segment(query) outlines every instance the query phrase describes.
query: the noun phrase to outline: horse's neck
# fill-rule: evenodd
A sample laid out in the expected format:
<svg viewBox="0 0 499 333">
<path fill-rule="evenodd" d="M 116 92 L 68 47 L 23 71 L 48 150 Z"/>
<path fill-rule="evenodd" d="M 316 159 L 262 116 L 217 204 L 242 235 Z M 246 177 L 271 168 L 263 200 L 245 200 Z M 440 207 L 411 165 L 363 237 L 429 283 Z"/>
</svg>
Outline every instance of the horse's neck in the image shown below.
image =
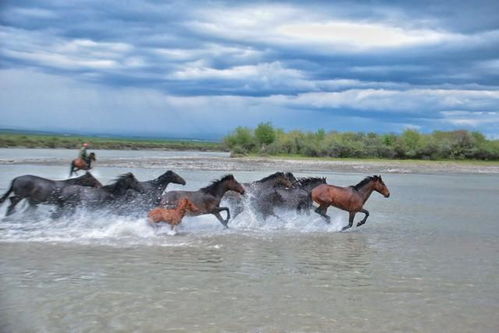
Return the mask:
<svg viewBox="0 0 499 333">
<path fill-rule="evenodd" d="M 271 179 L 263 182 L 259 182 L 253 183 L 257 186 L 254 186 L 258 189 L 264 189 L 276 187 L 285 187 L 280 184 L 279 182 L 279 185 L 275 179 Z"/>
<path fill-rule="evenodd" d="M 187 205 L 183 206 L 177 208 L 177 213 L 181 216 L 183 216 L 181 217 L 185 216 L 187 210 L 187 206 L 185 206 Z"/>
<path fill-rule="evenodd" d="M 103 189 L 104 189 L 108 192 L 114 195 L 124 195 L 126 192 L 128 188 L 125 188 L 119 181 L 113 184 L 104 186 Z"/>
<path fill-rule="evenodd" d="M 301 189 L 302 189 L 308 192 L 311 192 L 311 190 L 321 184 L 324 184 L 321 182 L 311 182 L 301 187 Z"/>
<path fill-rule="evenodd" d="M 226 184 L 222 182 L 215 185 L 212 192 L 212 195 L 218 199 L 221 199 L 225 193 L 229 190 L 227 184 Z"/>
<path fill-rule="evenodd" d="M 370 182 L 366 184 L 356 191 L 361 195 L 362 199 L 362 202 L 365 203 L 370 196 L 374 190 L 374 183 L 372 182 Z"/>
</svg>

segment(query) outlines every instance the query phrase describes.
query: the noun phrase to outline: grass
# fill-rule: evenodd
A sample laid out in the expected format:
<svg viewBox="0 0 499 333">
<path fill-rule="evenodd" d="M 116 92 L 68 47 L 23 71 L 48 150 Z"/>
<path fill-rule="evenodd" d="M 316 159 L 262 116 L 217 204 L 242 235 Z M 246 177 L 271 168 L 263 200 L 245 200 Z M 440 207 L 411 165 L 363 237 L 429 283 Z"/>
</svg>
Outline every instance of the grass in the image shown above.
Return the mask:
<svg viewBox="0 0 499 333">
<path fill-rule="evenodd" d="M 75 136 L 16 133 L 0 132 L 0 148 L 18 147 L 35 148 L 63 148 L 72 149 L 79 148 L 83 142 L 90 142 L 90 149 L 108 149 L 127 150 L 150 149 L 175 150 L 221 151 L 226 149 L 221 143 L 214 142 L 181 140 L 155 139 L 119 138 L 111 138 L 87 136 Z"/>
<path fill-rule="evenodd" d="M 336 161 L 343 162 L 360 162 L 358 161 L 366 162 L 399 163 L 415 165 L 416 164 L 425 164 L 432 163 L 436 164 L 443 163 L 451 163 L 473 165 L 498 165 L 499 161 L 471 160 L 470 159 L 464 160 L 454 160 L 450 159 L 434 160 L 410 159 L 396 159 L 374 158 L 344 158 L 322 157 L 312 157 L 296 154 L 283 154 L 271 155 L 253 154 L 249 154 L 243 157 L 252 158 L 260 158 L 279 159 L 302 160 Z"/>
</svg>

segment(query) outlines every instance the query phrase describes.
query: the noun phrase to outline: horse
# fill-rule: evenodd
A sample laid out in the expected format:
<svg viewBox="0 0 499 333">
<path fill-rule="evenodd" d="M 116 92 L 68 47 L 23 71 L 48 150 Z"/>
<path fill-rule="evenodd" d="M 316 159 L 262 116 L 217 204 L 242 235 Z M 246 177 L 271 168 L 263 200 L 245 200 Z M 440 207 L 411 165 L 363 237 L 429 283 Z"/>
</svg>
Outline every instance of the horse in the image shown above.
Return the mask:
<svg viewBox="0 0 499 333">
<path fill-rule="evenodd" d="M 259 210 L 265 219 L 268 216 L 275 216 L 274 209 L 275 207 L 288 210 L 294 210 L 299 213 L 304 213 L 309 214 L 310 210 L 313 206 L 313 202 L 311 196 L 311 192 L 316 186 L 326 183 L 326 178 L 310 177 L 306 178 L 301 178 L 296 180 L 292 187 L 280 188 L 276 188 L 272 191 L 260 197 L 258 201 L 259 205 Z"/>
<path fill-rule="evenodd" d="M 64 209 L 69 208 L 72 213 L 77 206 L 83 206 L 93 208 L 100 208 L 111 204 L 122 198 L 127 192 L 130 189 L 143 193 L 144 189 L 132 173 L 127 173 L 118 177 L 114 183 L 100 188 L 92 188 L 75 185 L 65 186 L 60 192 L 57 201 L 58 210 L 54 213 L 53 217 L 59 217 L 64 211 Z"/>
<path fill-rule="evenodd" d="M 79 177 L 65 180 L 52 180 L 32 175 L 25 175 L 14 178 L 11 182 L 10 188 L 8 190 L 0 199 L 0 205 L 7 199 L 11 192 L 14 192 L 13 196 L 9 198 L 11 203 L 7 209 L 6 216 L 13 214 L 15 207 L 21 200 L 26 199 L 28 200 L 30 209 L 35 209 L 38 204 L 52 204 L 56 203 L 60 193 L 63 188 L 70 185 L 74 185 L 87 186 L 97 188 L 102 187 L 102 185 L 91 173 L 87 172 L 85 174 Z"/>
<path fill-rule="evenodd" d="M 169 170 L 164 173 L 155 179 L 147 181 L 139 182 L 142 187 L 144 192 L 140 193 L 134 190 L 128 190 L 124 198 L 122 209 L 128 212 L 130 211 L 130 204 L 132 204 L 133 208 L 137 208 L 146 210 L 151 209 L 159 205 L 162 193 L 170 183 L 185 185 L 186 181 L 181 176 L 170 170 Z"/>
<path fill-rule="evenodd" d="M 325 184 L 320 185 L 314 188 L 311 193 L 312 200 L 320 206 L 314 211 L 324 217 L 327 223 L 330 223 L 330 217 L 326 214 L 328 206 L 333 206 L 349 212 L 349 224 L 341 229 L 342 231 L 352 227 L 356 213 L 361 212 L 365 214 L 364 218 L 357 223 L 357 227 L 364 225 L 370 213 L 362 207 L 370 196 L 373 191 L 377 191 L 388 199 L 390 192 L 380 176 L 375 175 L 364 179 L 356 185 L 347 187 L 342 187 Z"/>
<path fill-rule="evenodd" d="M 187 211 L 195 212 L 199 212 L 199 208 L 198 208 L 188 199 L 184 197 L 180 199 L 177 207 L 173 209 L 157 208 L 151 210 L 148 214 L 148 222 L 155 227 L 156 227 L 155 223 L 164 222 L 170 224 L 171 230 L 175 231 L 176 226 L 180 224 Z"/>
<path fill-rule="evenodd" d="M 292 173 L 275 172 L 275 173 L 265 177 L 259 180 L 249 183 L 244 183 L 242 184 L 245 189 L 245 191 L 252 194 L 256 197 L 263 195 L 273 190 L 278 187 L 285 188 L 293 187 L 293 183 L 297 180 Z M 230 206 L 233 210 L 233 218 L 239 215 L 244 209 L 244 203 L 242 198 L 240 194 L 236 192 L 228 192 L 224 195 L 223 200 L 227 201 Z M 252 199 L 253 202 L 256 199 Z"/>
<path fill-rule="evenodd" d="M 81 158 L 77 158 L 75 159 L 71 162 L 70 171 L 69 177 L 71 177 L 73 173 L 77 174 L 77 171 L 82 170 L 89 170 L 92 168 L 91 163 L 92 165 L 92 161 L 96 162 L 96 156 L 94 152 L 91 152 L 88 156 L 88 157 L 87 161 Z"/>
<path fill-rule="evenodd" d="M 227 224 L 230 218 L 229 208 L 225 207 L 220 207 L 220 202 L 225 193 L 231 190 L 242 194 L 246 193 L 244 187 L 235 179 L 233 175 L 229 174 L 218 180 L 214 181 L 209 185 L 196 191 L 169 191 L 164 194 L 160 202 L 160 207 L 173 206 L 177 206 L 179 200 L 183 197 L 187 197 L 195 206 L 199 208 L 199 212 L 192 212 L 188 215 L 194 215 L 213 214 L 225 228 L 228 228 Z M 227 211 L 227 216 L 225 221 L 220 214 L 221 211 Z"/>
</svg>

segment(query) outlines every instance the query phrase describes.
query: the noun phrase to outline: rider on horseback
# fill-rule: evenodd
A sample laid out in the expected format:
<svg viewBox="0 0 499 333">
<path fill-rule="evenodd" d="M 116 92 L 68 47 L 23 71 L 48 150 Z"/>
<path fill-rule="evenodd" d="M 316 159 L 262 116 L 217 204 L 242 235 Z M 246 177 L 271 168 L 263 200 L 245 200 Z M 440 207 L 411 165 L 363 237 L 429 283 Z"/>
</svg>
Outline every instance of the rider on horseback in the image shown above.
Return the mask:
<svg viewBox="0 0 499 333">
<path fill-rule="evenodd" d="M 87 149 L 89 145 L 88 143 L 83 143 L 79 153 L 79 158 L 83 159 L 87 164 L 90 164 L 89 157 L 87 151 Z"/>
</svg>

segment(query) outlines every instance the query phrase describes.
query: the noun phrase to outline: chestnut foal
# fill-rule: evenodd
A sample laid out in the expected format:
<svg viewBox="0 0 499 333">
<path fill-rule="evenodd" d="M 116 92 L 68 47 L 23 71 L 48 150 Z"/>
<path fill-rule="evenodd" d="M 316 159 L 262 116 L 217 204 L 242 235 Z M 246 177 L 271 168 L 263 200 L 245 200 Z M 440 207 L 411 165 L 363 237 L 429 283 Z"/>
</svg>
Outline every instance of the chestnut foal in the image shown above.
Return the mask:
<svg viewBox="0 0 499 333">
<path fill-rule="evenodd" d="M 156 223 L 163 222 L 170 224 L 171 230 L 175 231 L 176 225 L 180 224 L 187 211 L 195 212 L 199 212 L 199 208 L 194 205 L 189 199 L 184 197 L 185 198 L 180 199 L 178 204 L 176 208 L 172 209 L 159 208 L 159 207 L 152 210 L 148 213 L 148 220 L 151 225 L 156 226 Z"/>
</svg>

